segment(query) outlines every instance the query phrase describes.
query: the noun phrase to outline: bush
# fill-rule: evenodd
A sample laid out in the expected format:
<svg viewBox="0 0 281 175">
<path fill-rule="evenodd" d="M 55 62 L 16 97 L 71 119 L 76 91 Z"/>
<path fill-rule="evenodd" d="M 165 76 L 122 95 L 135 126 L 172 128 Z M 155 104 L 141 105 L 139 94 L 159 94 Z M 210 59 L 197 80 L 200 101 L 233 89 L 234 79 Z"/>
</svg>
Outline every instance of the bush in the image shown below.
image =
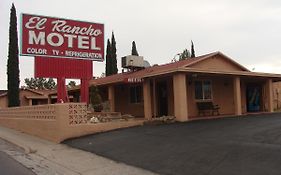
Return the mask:
<svg viewBox="0 0 281 175">
<path fill-rule="evenodd" d="M 103 108 L 102 103 L 102 99 L 98 89 L 96 86 L 91 86 L 90 89 L 90 103 L 94 109 L 96 113 L 97 112 L 101 112 Z"/>
</svg>

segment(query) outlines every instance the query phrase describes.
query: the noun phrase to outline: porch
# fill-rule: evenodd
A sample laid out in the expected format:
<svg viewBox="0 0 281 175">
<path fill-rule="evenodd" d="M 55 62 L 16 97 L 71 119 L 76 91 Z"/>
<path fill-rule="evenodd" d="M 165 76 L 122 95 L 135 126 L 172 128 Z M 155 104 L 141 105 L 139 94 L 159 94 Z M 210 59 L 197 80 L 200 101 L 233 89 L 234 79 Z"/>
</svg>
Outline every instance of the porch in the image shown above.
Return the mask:
<svg viewBox="0 0 281 175">
<path fill-rule="evenodd" d="M 153 77 L 144 77 L 141 82 L 131 83 L 126 82 L 101 86 L 99 87 L 104 101 L 109 101 L 110 111 L 120 112 L 123 114 L 130 114 L 136 117 L 144 118 L 149 120 L 154 117 L 167 116 L 175 116 L 177 121 L 187 121 L 202 118 L 210 118 L 226 116 L 241 115 L 249 113 L 273 112 L 273 88 L 272 90 L 273 79 L 268 77 L 249 76 L 222 74 L 190 72 L 176 72 L 178 73 L 161 75 Z M 197 104 L 201 102 L 211 102 L 219 106 L 219 116 L 212 116 L 212 114 L 206 114 L 206 116 L 199 115 Z"/>
</svg>

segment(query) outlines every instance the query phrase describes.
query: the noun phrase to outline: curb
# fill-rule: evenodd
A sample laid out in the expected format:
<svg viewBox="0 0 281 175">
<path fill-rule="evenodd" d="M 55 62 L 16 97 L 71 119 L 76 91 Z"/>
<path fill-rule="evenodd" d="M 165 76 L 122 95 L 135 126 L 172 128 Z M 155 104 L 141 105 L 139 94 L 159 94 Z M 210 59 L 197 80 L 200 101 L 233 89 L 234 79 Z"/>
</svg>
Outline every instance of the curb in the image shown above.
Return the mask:
<svg viewBox="0 0 281 175">
<path fill-rule="evenodd" d="M 0 137 L 4 140 L 14 145 L 15 145 L 20 148 L 23 149 L 26 154 L 35 153 L 38 151 L 36 149 L 29 146 L 29 144 L 24 143 L 12 136 L 11 137 L 11 133 L 17 135 L 12 129 L 3 127 L 1 125 L 1 130 L 8 130 L 7 132 L 3 131 L 5 132 L 0 132 Z M 21 131 L 17 131 L 15 132 L 19 132 Z"/>
</svg>

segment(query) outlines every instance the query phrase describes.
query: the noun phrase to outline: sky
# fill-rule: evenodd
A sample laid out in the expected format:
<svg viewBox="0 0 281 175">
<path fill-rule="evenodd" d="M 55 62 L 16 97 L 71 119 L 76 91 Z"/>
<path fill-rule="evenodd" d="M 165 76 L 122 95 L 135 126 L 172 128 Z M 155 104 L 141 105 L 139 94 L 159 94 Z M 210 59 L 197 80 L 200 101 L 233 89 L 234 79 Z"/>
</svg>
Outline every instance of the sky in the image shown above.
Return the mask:
<svg viewBox="0 0 281 175">
<path fill-rule="evenodd" d="M 117 45 L 117 55 L 119 71 L 121 73 L 121 57 L 130 54 L 132 41 L 136 42 L 138 53 L 151 64 L 164 64 L 169 62 L 174 58 L 176 54 L 182 52 L 185 48 L 190 49 L 192 39 L 195 46 L 195 51 L 197 56 L 212 52 L 219 51 L 230 57 L 250 70 L 258 72 L 281 73 L 281 0 L 217 0 L 172 0 L 78 0 L 6 0 L 0 0 L 0 89 L 7 89 L 7 83 L 6 69 L 7 65 L 9 18 L 11 5 L 14 1 L 17 11 L 19 25 L 19 14 L 26 13 L 92 22 L 103 23 L 105 27 L 105 39 L 110 38 L 112 30 L 114 32 Z M 21 85 L 25 85 L 23 79 L 33 77 L 34 71 L 34 57 L 19 56 Z M 100 76 L 105 70 L 105 62 L 94 62 L 94 76 Z"/>
</svg>

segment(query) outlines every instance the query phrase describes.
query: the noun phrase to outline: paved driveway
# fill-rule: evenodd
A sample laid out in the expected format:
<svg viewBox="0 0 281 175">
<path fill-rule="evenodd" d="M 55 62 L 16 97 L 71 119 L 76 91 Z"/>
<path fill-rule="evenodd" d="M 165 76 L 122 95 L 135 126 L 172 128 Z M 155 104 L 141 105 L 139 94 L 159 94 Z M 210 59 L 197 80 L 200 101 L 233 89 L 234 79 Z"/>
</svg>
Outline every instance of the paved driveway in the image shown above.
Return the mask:
<svg viewBox="0 0 281 175">
<path fill-rule="evenodd" d="M 199 175 L 206 174 L 217 175 L 242 175 L 246 174 L 259 175 L 281 175 L 281 114 L 276 113 L 246 117 L 239 117 L 183 123 L 178 123 L 167 125 L 137 127 L 93 135 L 65 141 L 66 145 L 92 152 L 105 157 L 131 165 L 143 168 L 160 174 Z"/>
</svg>

